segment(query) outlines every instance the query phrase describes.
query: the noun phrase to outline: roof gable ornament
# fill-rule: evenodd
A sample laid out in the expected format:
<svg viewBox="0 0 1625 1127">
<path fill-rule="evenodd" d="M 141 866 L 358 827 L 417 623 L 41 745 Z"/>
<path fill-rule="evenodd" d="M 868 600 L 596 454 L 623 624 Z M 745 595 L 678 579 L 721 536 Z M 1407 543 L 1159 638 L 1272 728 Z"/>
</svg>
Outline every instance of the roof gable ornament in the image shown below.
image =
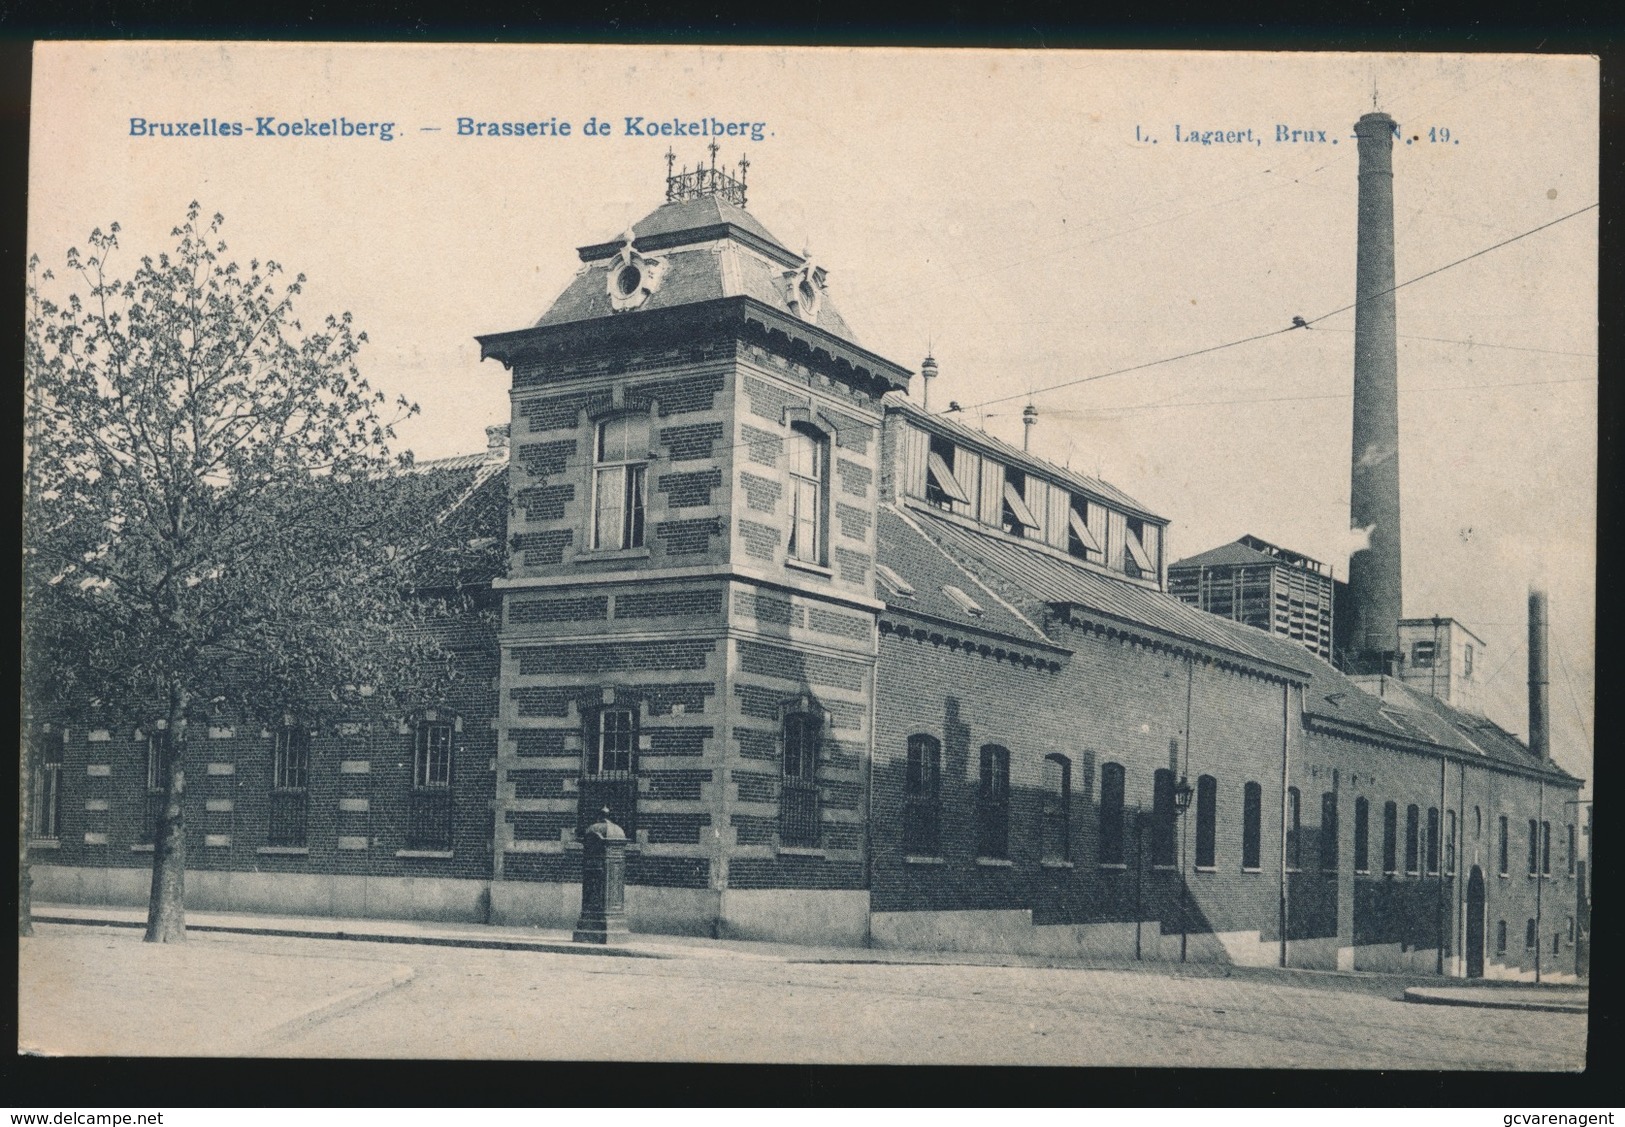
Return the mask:
<svg viewBox="0 0 1625 1127">
<path fill-rule="evenodd" d="M 643 255 L 634 245 L 634 231 L 629 227 L 624 234 L 621 249 L 606 263 L 606 286 L 612 309 L 616 312 L 625 312 L 639 307 L 659 288 L 666 267 L 662 258 Z"/>
<path fill-rule="evenodd" d="M 805 321 L 812 322 L 816 321 L 824 292 L 827 287 L 827 271 L 813 261 L 810 250 L 803 250 L 803 265 L 784 273 L 783 280 L 785 301 L 793 313 Z"/>
<path fill-rule="evenodd" d="M 746 207 L 746 178 L 750 162 L 744 154 L 740 158 L 737 177 L 716 166 L 716 156 L 720 147 L 714 140 L 709 144 L 710 164 L 700 163 L 692 171 L 685 165 L 681 173 L 674 172 L 675 153 L 669 146 L 667 154 L 666 202 L 674 202 L 716 196 L 742 209 Z"/>
</svg>

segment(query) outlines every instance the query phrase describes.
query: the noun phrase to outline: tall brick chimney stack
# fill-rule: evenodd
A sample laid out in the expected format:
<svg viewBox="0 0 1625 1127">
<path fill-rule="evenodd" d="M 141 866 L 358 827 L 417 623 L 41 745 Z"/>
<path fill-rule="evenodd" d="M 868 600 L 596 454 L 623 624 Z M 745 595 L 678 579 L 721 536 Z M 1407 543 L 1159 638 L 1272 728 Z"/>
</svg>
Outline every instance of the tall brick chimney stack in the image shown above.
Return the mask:
<svg viewBox="0 0 1625 1127">
<path fill-rule="evenodd" d="M 1550 758 L 1549 723 L 1548 624 L 1547 596 L 1544 590 L 1531 586 L 1528 596 L 1528 707 L 1529 746 L 1532 754 L 1538 761 L 1543 762 Z"/>
<path fill-rule="evenodd" d="M 1402 613 L 1396 327 L 1392 161 L 1393 120 L 1383 112 L 1364 114 L 1355 127 L 1359 149 L 1357 274 L 1354 346 L 1353 421 L 1350 528 L 1369 529 L 1369 546 L 1351 556 L 1348 572 L 1353 622 L 1349 637 L 1352 648 L 1369 663 L 1397 650 L 1397 625 Z"/>
</svg>

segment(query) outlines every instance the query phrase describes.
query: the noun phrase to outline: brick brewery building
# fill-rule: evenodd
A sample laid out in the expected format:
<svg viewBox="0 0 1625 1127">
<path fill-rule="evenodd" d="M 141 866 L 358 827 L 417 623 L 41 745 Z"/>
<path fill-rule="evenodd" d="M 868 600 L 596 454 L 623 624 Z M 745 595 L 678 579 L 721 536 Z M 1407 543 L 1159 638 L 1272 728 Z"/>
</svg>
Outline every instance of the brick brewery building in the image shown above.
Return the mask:
<svg viewBox="0 0 1625 1127">
<path fill-rule="evenodd" d="M 197 908 L 570 926 L 580 906 L 581 829 L 607 807 L 629 835 L 627 904 L 632 930 L 843 943 L 1500 975 L 1572 975 L 1582 864 L 1576 780 L 1550 762 L 1538 715 L 1534 751 L 1477 712 L 1464 626 L 1399 618 L 1397 510 L 1360 514 L 1392 589 L 1362 595 L 1348 674 L 1325 661 L 1321 626 L 1286 637 L 1188 605 L 1166 591 L 1165 520 L 1112 485 L 1059 468 L 910 400 L 908 370 L 859 346 L 835 306 L 824 270 L 775 239 L 746 209 L 744 180 L 714 167 L 669 177 L 666 201 L 619 239 L 581 247 L 579 273 L 536 325 L 480 338 L 483 353 L 512 373 L 511 430 L 493 426 L 486 454 L 429 464 L 470 539 L 506 542 L 507 566 L 482 584 L 501 621 L 494 634 L 472 621 L 453 642 L 471 676 L 441 711 L 323 730 L 219 720 L 193 746 L 195 787 L 188 789 L 189 904 Z M 56 727 L 38 735 L 32 856 L 41 900 L 143 903 L 150 869 L 152 730 Z M 1387 118 L 1362 120 L 1361 294 L 1369 293 L 1366 176 L 1387 160 Z M 1532 658 L 1532 706 L 1543 709 L 1544 674 Z M 1431 641 L 1425 678 L 1409 648 Z M 1356 350 L 1383 352 L 1381 327 Z"/>
</svg>

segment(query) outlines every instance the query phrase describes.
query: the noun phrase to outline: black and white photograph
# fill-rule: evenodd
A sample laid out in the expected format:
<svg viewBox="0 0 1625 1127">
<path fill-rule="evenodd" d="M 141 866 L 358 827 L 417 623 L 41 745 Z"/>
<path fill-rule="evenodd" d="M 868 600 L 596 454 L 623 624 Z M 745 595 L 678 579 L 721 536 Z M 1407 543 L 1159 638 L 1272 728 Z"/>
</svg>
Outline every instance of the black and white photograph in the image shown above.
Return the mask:
<svg viewBox="0 0 1625 1127">
<path fill-rule="evenodd" d="M 1581 55 L 221 42 L 40 42 L 33 52 L 24 356 L 19 1051 L 31 1056 L 1578 1072 L 1588 1068 L 1597 579 L 1599 60 Z"/>
</svg>

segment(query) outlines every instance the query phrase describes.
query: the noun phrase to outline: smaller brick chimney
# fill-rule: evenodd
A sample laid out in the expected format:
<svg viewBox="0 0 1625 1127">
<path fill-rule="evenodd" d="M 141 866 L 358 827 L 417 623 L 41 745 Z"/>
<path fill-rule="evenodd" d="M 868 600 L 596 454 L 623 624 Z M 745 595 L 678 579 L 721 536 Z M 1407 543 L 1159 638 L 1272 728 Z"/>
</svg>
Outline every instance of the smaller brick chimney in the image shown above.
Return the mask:
<svg viewBox="0 0 1625 1127">
<path fill-rule="evenodd" d="M 510 424 L 503 423 L 485 427 L 487 439 L 487 462 L 506 462 L 509 456 L 510 434 Z"/>
</svg>

